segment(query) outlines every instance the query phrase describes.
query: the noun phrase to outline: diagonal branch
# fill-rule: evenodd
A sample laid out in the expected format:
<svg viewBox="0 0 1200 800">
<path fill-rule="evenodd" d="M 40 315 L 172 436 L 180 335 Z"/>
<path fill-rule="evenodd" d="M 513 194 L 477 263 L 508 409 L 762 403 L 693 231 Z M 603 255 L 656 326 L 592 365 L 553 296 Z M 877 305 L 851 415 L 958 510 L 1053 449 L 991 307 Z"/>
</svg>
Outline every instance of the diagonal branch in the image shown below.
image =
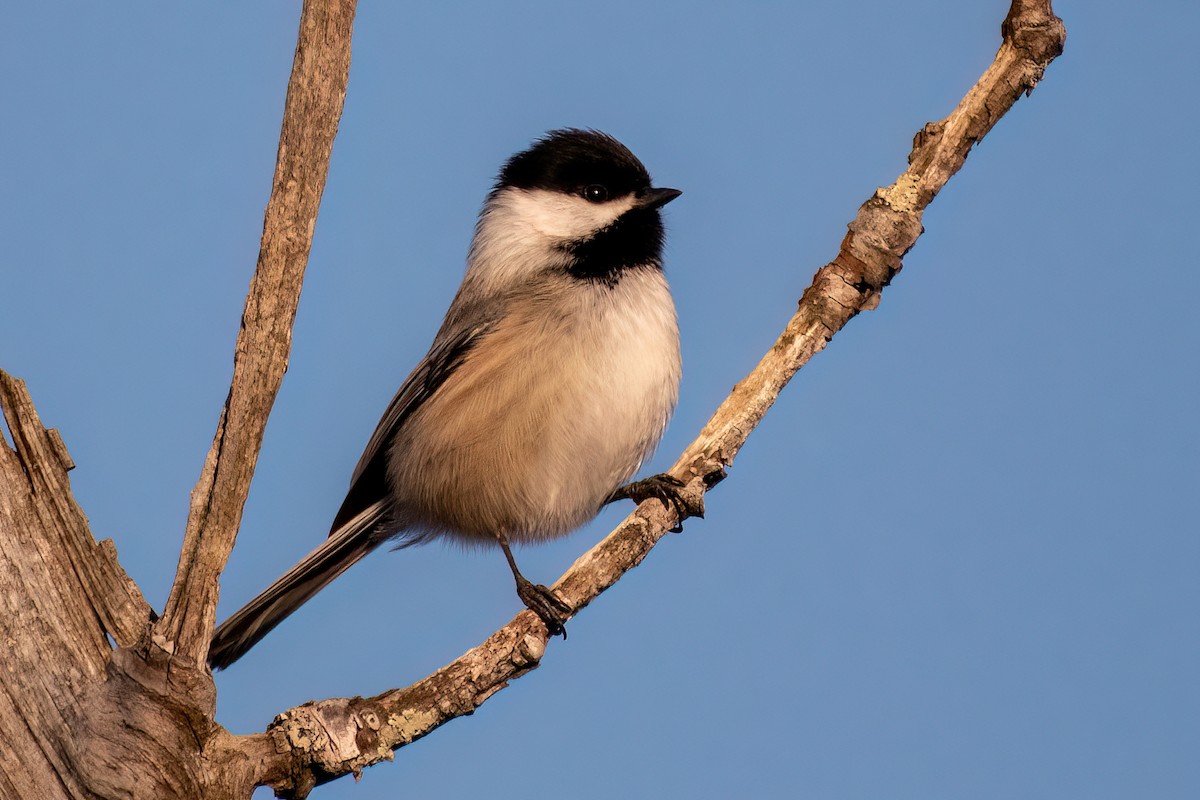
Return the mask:
<svg viewBox="0 0 1200 800">
<path fill-rule="evenodd" d="M 861 206 L 834 260 L 819 270 L 800 300 L 799 309 L 769 352 L 723 403 L 671 471 L 686 482 L 696 505 L 701 507 L 704 492 L 720 479 L 749 435 L 795 373 L 817 353 L 859 312 L 877 307 L 883 290 L 902 267 L 902 259 L 921 234 L 923 211 L 964 162 L 971 149 L 1022 96 L 1032 91 L 1050 62 L 1062 52 L 1066 31 L 1047 0 L 1014 0 L 1002 27 L 1003 42 L 993 63 L 946 120 L 928 124 L 916 135 L 907 170 L 891 185 L 878 191 Z M 479 646 L 419 683 L 370 698 L 333 699 L 308 703 L 278 716 L 268 730 L 282 759 L 290 759 L 284 779 L 277 761 L 258 780 L 272 786 L 280 797 L 305 797 L 313 786 L 391 758 L 393 752 L 454 718 L 470 713 L 508 682 L 537 667 L 548 640 L 546 629 L 531 612 L 523 612 Z M 641 560 L 677 521 L 675 514 L 652 500 L 642 505 L 602 542 L 580 558 L 554 586 L 559 595 L 578 612 Z"/>
<path fill-rule="evenodd" d="M 1002 27 L 1003 43 L 992 64 L 946 119 L 926 125 L 914 138 L 908 169 L 890 186 L 880 189 L 860 207 L 834 260 L 820 269 L 802 296 L 798 310 L 777 341 L 750 375 L 741 381 L 672 468 L 681 478 L 701 474 L 708 463 L 731 464 L 739 449 L 793 375 L 817 353 L 860 311 L 877 308 L 883 290 L 902 268 L 902 259 L 923 231 L 922 212 L 964 163 L 969 153 L 1023 94 L 1029 94 L 1041 79 L 1048 64 L 1063 51 L 1066 30 L 1051 8 L 1051 0 L 1014 0 Z"/>
<path fill-rule="evenodd" d="M 268 418 L 288 363 L 292 329 L 333 144 L 342 111 L 348 77 L 355 0 L 306 0 L 303 6 L 297 48 L 287 94 L 272 191 L 266 210 L 259 258 L 248 296 L 235 349 L 233 378 L 212 445 L 191 498 L 189 515 L 176 576 L 162 619 L 155 626 L 154 637 L 166 650 L 203 665 L 215 621 L 219 576 L 233 547 Z"/>
</svg>

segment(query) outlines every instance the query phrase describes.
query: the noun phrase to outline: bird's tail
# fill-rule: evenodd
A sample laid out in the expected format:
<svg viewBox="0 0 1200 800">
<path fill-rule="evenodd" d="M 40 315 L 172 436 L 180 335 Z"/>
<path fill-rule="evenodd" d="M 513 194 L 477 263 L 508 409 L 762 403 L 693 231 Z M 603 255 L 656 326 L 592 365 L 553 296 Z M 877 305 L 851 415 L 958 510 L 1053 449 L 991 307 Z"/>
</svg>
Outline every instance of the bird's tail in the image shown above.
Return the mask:
<svg viewBox="0 0 1200 800">
<path fill-rule="evenodd" d="M 215 630 L 207 660 L 213 669 L 224 669 L 237 660 L 281 622 L 325 586 L 374 549 L 386 538 L 378 534 L 379 525 L 387 515 L 384 503 L 378 502 L 366 508 L 333 533 L 319 546 L 249 603 L 230 617 Z"/>
</svg>

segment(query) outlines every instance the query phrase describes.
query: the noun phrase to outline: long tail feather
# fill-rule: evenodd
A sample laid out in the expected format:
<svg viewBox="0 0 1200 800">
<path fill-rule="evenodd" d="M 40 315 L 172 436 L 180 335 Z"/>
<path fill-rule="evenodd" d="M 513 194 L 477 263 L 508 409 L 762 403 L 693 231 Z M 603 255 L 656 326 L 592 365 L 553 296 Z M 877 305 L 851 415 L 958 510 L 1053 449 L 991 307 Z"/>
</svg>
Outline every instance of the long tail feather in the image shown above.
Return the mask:
<svg viewBox="0 0 1200 800">
<path fill-rule="evenodd" d="M 379 545 L 386 538 L 378 536 L 377 529 L 385 514 L 384 503 L 377 502 L 357 514 L 297 564 L 249 603 L 230 617 L 215 630 L 207 661 L 213 669 L 224 669 L 237 660 L 281 622 L 320 590 Z"/>
</svg>

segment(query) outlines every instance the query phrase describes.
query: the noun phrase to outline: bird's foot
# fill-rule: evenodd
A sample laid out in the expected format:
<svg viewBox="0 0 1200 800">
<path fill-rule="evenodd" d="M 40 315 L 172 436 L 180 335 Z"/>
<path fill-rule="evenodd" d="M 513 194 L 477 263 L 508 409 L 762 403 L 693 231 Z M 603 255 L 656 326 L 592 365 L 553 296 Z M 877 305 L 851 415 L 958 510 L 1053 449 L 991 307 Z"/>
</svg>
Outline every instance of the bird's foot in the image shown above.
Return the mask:
<svg viewBox="0 0 1200 800">
<path fill-rule="evenodd" d="M 666 472 L 636 481 L 619 488 L 608 498 L 607 502 L 629 498 L 639 504 L 650 499 L 657 499 L 669 510 L 674 510 L 678 518 L 678 524 L 671 531 L 679 533 L 682 529 L 682 522 L 689 517 L 704 518 L 703 499 L 685 495 L 681 490 L 686 486 L 684 482 Z"/>
<path fill-rule="evenodd" d="M 565 620 L 570 616 L 572 609 L 557 596 L 554 591 L 543 585 L 533 583 L 517 574 L 516 581 L 518 595 L 527 608 L 534 612 L 546 626 L 551 636 L 560 635 L 566 640 Z"/>
</svg>

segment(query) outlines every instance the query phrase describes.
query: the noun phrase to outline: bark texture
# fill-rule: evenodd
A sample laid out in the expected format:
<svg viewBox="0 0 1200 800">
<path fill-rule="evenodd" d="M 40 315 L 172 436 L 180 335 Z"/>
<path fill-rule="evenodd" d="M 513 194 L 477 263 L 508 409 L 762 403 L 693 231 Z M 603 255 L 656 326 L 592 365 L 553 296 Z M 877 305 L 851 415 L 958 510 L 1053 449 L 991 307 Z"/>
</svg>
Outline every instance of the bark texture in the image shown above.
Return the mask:
<svg viewBox="0 0 1200 800">
<path fill-rule="evenodd" d="M 342 112 L 349 72 L 351 35 L 355 8 L 354 0 L 308 1 L 303 6 L 297 50 L 289 85 L 272 189 L 266 210 L 260 252 L 235 347 L 233 378 L 212 445 L 191 498 L 189 514 L 176 577 L 161 620 L 155 626 L 155 636 L 167 650 L 198 665 L 205 663 L 215 621 L 219 579 L 235 540 L 270 411 L 278 393 L 290 354 L 291 334 L 332 149 Z"/>
<path fill-rule="evenodd" d="M 267 735 L 234 738 L 213 721 L 216 691 L 205 661 L 214 625 L 219 576 L 233 545 L 267 419 L 287 366 L 293 322 L 346 89 L 355 3 L 351 0 L 309 0 L 303 5 L 296 55 L 289 84 L 274 181 L 265 216 L 261 249 L 236 345 L 232 383 L 211 448 L 194 492 L 174 586 L 161 619 L 153 612 L 120 567 L 111 541 L 97 544 L 72 497 L 66 471 L 73 466 L 60 437 L 42 427 L 23 384 L 0 372 L 0 399 L 14 446 L 0 445 L 0 625 L 6 648 L 0 664 L 0 799 L 53 800 L 60 798 L 248 799 L 254 787 L 286 769 Z"/>
<path fill-rule="evenodd" d="M 477 647 L 419 683 L 370 698 L 331 699 L 308 703 L 280 714 L 265 733 L 235 738 L 214 722 L 215 690 L 204 661 L 214 622 L 219 577 L 234 542 L 268 415 L 287 366 L 291 329 L 347 82 L 354 4 L 351 0 L 306 0 L 288 95 L 273 188 L 266 214 L 262 247 L 236 346 L 233 382 L 191 504 L 176 580 L 161 620 L 121 569 L 111 542 L 96 542 L 71 495 L 67 472 L 73 465 L 59 435 L 42 427 L 23 383 L 0 372 L 0 398 L 13 445 L 0 441 L 0 625 L 5 648 L 0 660 L 0 798 L 18 800 L 73 798 L 248 798 L 256 785 L 270 785 L 280 797 L 302 798 L 321 783 L 391 758 L 394 751 L 456 717 L 470 713 L 510 681 L 537 667 L 547 647 L 547 631 L 533 613 L 523 612 Z M 951 114 L 917 133 L 906 172 L 862 204 L 834 260 L 818 271 L 778 341 L 722 405 L 671 470 L 684 481 L 695 513 L 790 378 L 860 311 L 873 309 L 921 232 L 921 213 L 964 162 L 971 149 L 1023 93 L 1030 92 L 1062 49 L 1066 33 L 1047 0 L 1015 0 L 1002 27 L 1003 42 L 994 62 Z M 577 613 L 639 562 L 679 519 L 655 500 L 645 503 L 561 577 L 554 587 Z"/>
<path fill-rule="evenodd" d="M 24 384 L 0 371 L 0 402 L 14 446 L 0 442 L 0 633 L 3 637 L 3 654 L 0 658 L 0 798 L 36 798 L 50 800 L 82 796 L 75 767 L 71 729 L 90 689 L 103 680 L 112 649 L 105 635 L 125 647 L 136 643 L 150 624 L 152 611 L 118 563 L 112 541 L 95 542 L 84 515 L 71 494 L 67 471 L 74 466 L 58 433 L 43 427 Z"/>
</svg>

